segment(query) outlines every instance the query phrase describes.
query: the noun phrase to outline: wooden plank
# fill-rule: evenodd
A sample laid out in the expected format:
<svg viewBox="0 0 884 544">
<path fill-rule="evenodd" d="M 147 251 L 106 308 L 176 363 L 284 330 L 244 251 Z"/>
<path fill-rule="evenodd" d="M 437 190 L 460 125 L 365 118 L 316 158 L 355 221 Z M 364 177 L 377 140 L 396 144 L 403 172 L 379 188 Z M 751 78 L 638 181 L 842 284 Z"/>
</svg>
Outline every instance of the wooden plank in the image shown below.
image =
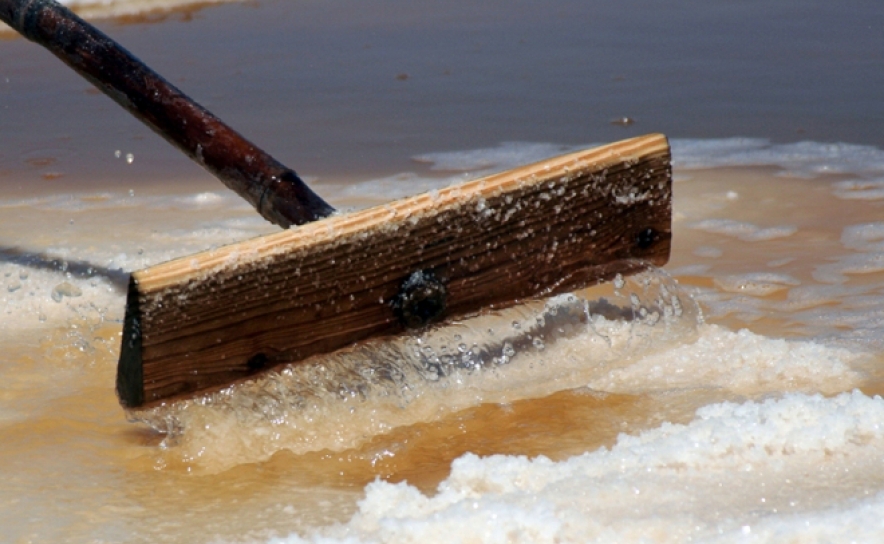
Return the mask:
<svg viewBox="0 0 884 544">
<path fill-rule="evenodd" d="M 650 135 L 546 160 L 499 174 L 346 215 L 338 215 L 278 233 L 175 260 L 131 274 L 117 385 L 122 404 L 137 407 L 232 383 L 269 368 L 338 349 L 368 337 L 397 334 L 407 326 L 514 304 L 519 300 L 571 290 L 644 268 L 649 263 L 662 266 L 668 260 L 671 234 L 671 175 L 669 145 L 664 135 Z M 403 299 L 403 285 L 415 291 Z"/>
</svg>

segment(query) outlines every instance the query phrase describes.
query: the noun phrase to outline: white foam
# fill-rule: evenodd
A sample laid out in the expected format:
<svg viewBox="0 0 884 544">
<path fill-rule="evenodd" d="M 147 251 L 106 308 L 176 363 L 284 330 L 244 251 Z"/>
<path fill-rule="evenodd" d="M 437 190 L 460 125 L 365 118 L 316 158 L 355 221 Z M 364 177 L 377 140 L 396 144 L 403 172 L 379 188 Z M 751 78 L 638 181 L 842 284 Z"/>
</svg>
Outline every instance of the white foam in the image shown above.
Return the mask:
<svg viewBox="0 0 884 544">
<path fill-rule="evenodd" d="M 884 271 L 884 253 L 853 253 L 837 258 L 836 262 L 824 264 L 816 266 L 813 275 L 814 279 L 822 283 L 833 283 L 835 284 L 847 282 L 849 275 L 855 275 L 870 274 Z"/>
<path fill-rule="evenodd" d="M 684 139 L 672 138 L 671 143 L 673 167 L 678 171 L 741 166 L 762 166 L 779 168 L 778 175 L 811 178 L 829 174 L 851 174 L 859 176 L 858 180 L 835 185 L 836 189 L 844 194 L 858 190 L 877 190 L 884 176 L 884 151 L 872 146 L 840 143 L 801 142 L 786 144 L 775 144 L 764 138 Z M 414 158 L 419 161 L 429 163 L 434 170 L 482 173 L 510 168 L 556 155 L 591 147 L 598 144 L 564 145 L 535 142 L 505 142 L 490 148 L 422 154 Z M 731 199 L 740 198 L 736 191 L 726 195 Z"/>
<path fill-rule="evenodd" d="M 834 182 L 833 189 L 834 195 L 848 199 L 878 199 L 884 183 L 884 151 L 871 146 L 837 143 L 802 142 L 788 144 L 773 144 L 768 139 L 748 138 L 702 139 L 670 139 L 673 166 L 677 177 L 684 178 L 684 171 L 726 167 L 757 166 L 778 168 L 778 176 L 809 178 L 833 174 L 848 174 L 857 176 L 857 180 Z M 599 144 L 566 145 L 540 142 L 503 142 L 495 146 L 486 148 L 428 153 L 412 157 L 415 161 L 429 165 L 430 170 L 457 174 L 440 177 L 407 172 L 355 184 L 343 190 L 346 196 L 376 199 L 393 199 L 447 186 L 454 183 L 508 169 L 554 156 L 593 147 Z M 763 230 L 750 226 L 751 233 L 743 233 L 750 240 L 764 240 L 791 235 L 795 227 L 786 226 Z M 733 201 L 740 199 L 739 192 L 731 190 L 724 194 L 724 200 Z"/>
<path fill-rule="evenodd" d="M 442 176 L 425 175 L 412 172 L 405 172 L 390 176 L 365 181 L 353 184 L 343 189 L 343 194 L 348 197 L 354 197 L 385 201 L 430 191 L 559 155 L 587 148 L 593 146 L 573 146 L 533 142 L 505 142 L 493 147 L 476 149 L 430 153 L 413 156 L 412 160 L 429 166 L 429 170 L 448 173 Z"/>
<path fill-rule="evenodd" d="M 483 348 L 470 339 L 470 331 L 487 341 L 488 322 L 467 323 L 403 341 L 402 345 L 386 343 L 289 369 L 280 373 L 206 398 L 140 413 L 135 416 L 170 434 L 170 448 L 162 452 L 163 462 L 183 462 L 199 472 L 217 472 L 239 463 L 260 461 L 283 449 L 298 453 L 359 447 L 369 436 L 388 432 L 394 427 L 432 420 L 449 413 L 483 403 L 512 402 L 519 399 L 541 397 L 558 390 L 587 386 L 593 390 L 634 395 L 659 394 L 690 389 L 754 396 L 783 391 L 819 391 L 834 393 L 855 387 L 864 377 L 859 369 L 869 356 L 849 350 L 808 342 L 771 339 L 743 330 L 735 333 L 714 325 L 699 325 L 696 341 L 688 342 L 687 320 L 678 320 L 663 328 L 649 324 L 656 319 L 640 309 L 620 309 L 599 301 L 597 312 L 621 315 L 648 315 L 648 321 L 611 321 L 600 314 L 563 337 L 546 338 L 540 347 L 519 334 L 502 341 L 500 352 L 491 350 L 490 356 L 508 358 L 485 370 L 475 364 Z M 580 308 L 579 300 L 560 301 L 561 323 L 576 321 L 566 308 Z M 528 335 L 536 310 L 523 314 L 520 329 Z M 458 363 L 449 371 L 440 370 L 451 355 Z M 509 324 L 512 315 L 506 313 L 501 321 Z M 412 352 L 420 354 L 420 360 L 413 360 Z M 465 357 L 470 366 L 459 362 Z"/>
<path fill-rule="evenodd" d="M 474 176 L 455 176 L 439 177 L 423 176 L 409 172 L 382 178 L 378 178 L 351 184 L 344 188 L 341 193 L 344 197 L 357 198 L 364 200 L 375 201 L 379 203 L 440 189 L 472 178 Z"/>
<path fill-rule="evenodd" d="M 482 173 L 513 168 L 559 155 L 590 147 L 593 145 L 577 146 L 570 146 L 547 143 L 527 142 L 503 142 L 495 147 L 461 151 L 429 153 L 413 157 L 417 161 L 431 164 L 432 170 L 463 172 Z"/>
<path fill-rule="evenodd" d="M 750 242 L 765 241 L 788 237 L 797 232 L 797 227 L 790 225 L 784 225 L 772 227 L 760 227 L 751 223 L 736 221 L 728 219 L 707 219 L 689 225 L 691 228 L 717 234 L 721 234 L 737 238 L 741 240 Z"/>
<path fill-rule="evenodd" d="M 800 535 L 826 534 L 841 542 L 866 534 L 871 542 L 884 538 L 884 530 L 873 509 L 883 503 L 880 495 L 859 503 L 849 500 L 850 495 L 882 482 L 877 460 L 884 454 L 884 401 L 854 392 L 827 398 L 818 395 L 788 394 L 778 399 L 741 403 L 725 402 L 702 407 L 688 425 L 668 424 L 634 435 L 620 435 L 615 446 L 557 462 L 541 457 L 494 456 L 483 459 L 469 453 L 453 462 L 451 475 L 439 485 L 438 493 L 430 498 L 404 483 L 394 484 L 377 481 L 369 485 L 356 515 L 345 524 L 270 542 L 531 542 L 716 542 L 755 535 L 755 541 L 785 541 Z M 876 522 L 871 525 L 855 525 L 856 520 Z"/>
<path fill-rule="evenodd" d="M 719 248 L 711 246 L 699 246 L 694 249 L 692 253 L 697 256 L 707 258 L 717 258 L 723 256 L 723 251 Z"/>
<path fill-rule="evenodd" d="M 158 12 L 166 12 L 193 6 L 199 7 L 209 4 L 217 4 L 236 0 L 56 0 L 61 4 L 66 6 L 85 19 L 94 19 L 134 16 Z M 126 162 L 130 164 L 134 161 L 134 156 L 131 152 L 124 155 L 117 149 L 116 158 L 125 157 Z M 0 33 L 10 33 L 15 32 L 4 23 L 0 21 Z"/>
<path fill-rule="evenodd" d="M 357 447 L 372 436 L 389 432 L 392 428 L 423 422 L 484 403 L 501 403 L 546 396 L 554 392 L 583 386 L 636 359 L 690 337 L 700 320 L 696 306 L 663 272 L 652 272 L 625 279 L 620 290 L 603 299 L 591 300 L 582 295 L 570 294 L 462 320 L 418 333 L 368 342 L 356 347 L 294 365 L 204 397 L 130 414 L 169 435 L 168 444 L 176 446 L 162 453 L 191 465 L 195 471 L 216 472 L 240 463 L 262 461 L 281 450 L 303 453 L 325 449 L 335 451 Z"/>
<path fill-rule="evenodd" d="M 849 180 L 833 183 L 833 194 L 837 197 L 846 200 L 867 200 L 871 201 L 884 199 L 884 178 L 878 178 L 867 180 Z"/>
<path fill-rule="evenodd" d="M 880 252 L 884 251 L 884 223 L 878 222 L 848 226 L 844 228 L 842 232 L 841 241 L 842 245 L 847 248 L 865 252 Z"/>
<path fill-rule="evenodd" d="M 769 166 L 781 168 L 781 175 L 810 178 L 825 174 L 850 173 L 866 176 L 884 173 L 884 151 L 871 146 L 841 143 L 800 142 L 787 144 L 773 144 L 768 139 L 750 138 L 730 138 L 701 140 L 685 139 L 672 139 L 671 143 L 674 167 L 680 169 L 698 169 L 740 166 Z"/>
<path fill-rule="evenodd" d="M 612 370 L 606 375 L 588 382 L 591 388 L 602 391 L 635 394 L 689 388 L 719 388 L 746 394 L 756 394 L 763 391 L 812 390 L 833 393 L 848 389 L 861 381 L 862 374 L 852 368 L 865 357 L 849 350 L 830 347 L 811 342 L 798 342 L 768 338 L 743 330 L 733 332 L 714 325 L 704 325 L 697 341 L 644 357 L 630 365 Z"/>
<path fill-rule="evenodd" d="M 707 274 L 711 270 L 712 266 L 705 264 L 692 264 L 676 268 L 669 269 L 669 272 L 674 276 L 689 276 L 696 275 L 698 276 Z"/>
<path fill-rule="evenodd" d="M 60 3 L 68 6 L 83 17 L 113 17 L 128 16 L 157 11 L 166 11 L 187 6 L 211 3 L 219 3 L 233 0 L 60 0 Z"/>
<path fill-rule="evenodd" d="M 56 323 L 79 319 L 99 311 L 110 316 L 121 316 L 124 301 L 121 297 L 129 272 L 177 257 L 194 253 L 275 230 L 235 194 L 208 192 L 187 195 L 149 196 L 102 192 L 98 193 L 74 193 L 0 201 L 4 219 L 3 226 L 16 246 L 0 248 L 0 312 L 9 317 L 3 323 L 4 331 L 17 331 L 44 327 L 44 323 Z M 22 229 L 17 226 L 24 222 L 42 225 L 40 229 Z"/>
<path fill-rule="evenodd" d="M 767 262 L 766 265 L 771 268 L 778 268 L 784 266 L 793 262 L 796 260 L 795 257 L 785 257 L 776 259 Z"/>
<path fill-rule="evenodd" d="M 845 299 L 852 295 L 868 296 L 869 288 L 857 287 L 849 287 L 841 285 L 802 285 L 790 289 L 785 301 L 775 303 L 781 311 L 793 312 L 823 305 L 832 304 Z"/>
<path fill-rule="evenodd" d="M 754 296 L 765 296 L 802 284 L 799 280 L 787 274 L 763 272 L 736 275 L 718 276 L 713 279 L 715 285 L 725 291 L 746 294 Z"/>
<path fill-rule="evenodd" d="M 733 315 L 745 323 L 750 323 L 764 317 L 766 313 L 766 301 L 758 297 L 743 295 L 734 295 L 717 290 L 701 288 L 696 288 L 694 294 L 696 300 L 703 305 L 705 315 L 710 319 L 718 319 L 729 315 Z"/>
</svg>

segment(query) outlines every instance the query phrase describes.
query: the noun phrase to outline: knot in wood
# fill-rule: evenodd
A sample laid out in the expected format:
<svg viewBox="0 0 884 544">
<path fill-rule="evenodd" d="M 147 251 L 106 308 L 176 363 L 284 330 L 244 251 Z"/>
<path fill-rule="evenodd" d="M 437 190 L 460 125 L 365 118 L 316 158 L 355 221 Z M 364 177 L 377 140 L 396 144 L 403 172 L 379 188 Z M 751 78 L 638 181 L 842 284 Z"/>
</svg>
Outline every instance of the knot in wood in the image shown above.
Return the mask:
<svg viewBox="0 0 884 544">
<path fill-rule="evenodd" d="M 394 312 L 402 325 L 407 328 L 415 328 L 423 326 L 438 318 L 445 312 L 448 292 L 443 282 L 430 270 L 420 270 L 411 274 L 403 283 L 392 304 Z"/>
</svg>

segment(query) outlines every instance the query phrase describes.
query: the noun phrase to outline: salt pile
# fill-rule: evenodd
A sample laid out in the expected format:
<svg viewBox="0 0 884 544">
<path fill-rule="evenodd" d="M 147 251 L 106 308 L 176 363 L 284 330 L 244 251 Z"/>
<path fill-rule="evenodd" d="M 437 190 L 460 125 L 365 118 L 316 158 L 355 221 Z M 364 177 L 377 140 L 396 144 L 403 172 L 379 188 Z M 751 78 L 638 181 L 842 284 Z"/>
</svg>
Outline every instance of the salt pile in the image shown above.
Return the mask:
<svg viewBox="0 0 884 544">
<path fill-rule="evenodd" d="M 850 541 L 874 541 L 884 528 L 878 509 L 884 505 L 884 494 L 877 491 L 884 481 L 876 467 L 884 451 L 884 400 L 855 391 L 828 398 L 818 395 L 788 394 L 780 398 L 740 403 L 726 402 L 703 406 L 688 425 L 668 424 L 633 436 L 622 434 L 614 446 L 556 463 L 544 458 L 501 456 L 482 458 L 469 454 L 453 462 L 451 474 L 430 498 L 404 483 L 394 484 L 377 481 L 369 485 L 356 515 L 347 523 L 319 531 L 309 541 L 295 536 L 270 542 L 397 542 L 436 541 L 457 542 L 711 542 Z"/>
</svg>

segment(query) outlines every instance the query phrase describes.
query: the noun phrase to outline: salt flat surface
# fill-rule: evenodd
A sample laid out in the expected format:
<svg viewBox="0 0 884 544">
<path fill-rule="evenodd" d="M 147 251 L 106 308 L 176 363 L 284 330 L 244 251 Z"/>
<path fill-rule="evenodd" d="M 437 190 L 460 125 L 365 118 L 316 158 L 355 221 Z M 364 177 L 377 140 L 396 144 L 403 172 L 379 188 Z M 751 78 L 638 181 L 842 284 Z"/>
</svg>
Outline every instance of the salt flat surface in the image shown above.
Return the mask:
<svg viewBox="0 0 884 544">
<path fill-rule="evenodd" d="M 883 154 L 880 126 L 881 50 L 877 7 L 810 0 L 767 3 L 675 2 L 663 8 L 648 0 L 604 4 L 483 2 L 216 2 L 150 0 L 84 1 L 77 9 L 223 118 L 304 174 L 339 207 L 364 207 L 587 145 L 659 130 L 672 136 L 675 177 L 673 256 L 651 290 L 634 283 L 516 310 L 486 327 L 467 324 L 372 347 L 306 372 L 258 383 L 151 416 L 156 429 L 127 421 L 112 391 L 128 271 L 274 230 L 244 205 L 34 44 L 8 38 L 0 80 L 0 187 L 0 438 L 0 527 L 11 542 L 431 542 L 882 541 L 884 497 L 881 473 L 884 376 Z M 356 362 L 412 373 L 399 382 L 329 371 Z M 477 365 L 483 353 L 507 364 Z"/>
<path fill-rule="evenodd" d="M 621 434 L 613 446 L 558 461 L 535 457 L 465 455 L 453 462 L 451 474 L 432 493 L 404 483 L 370 483 L 357 513 L 348 522 L 279 540 L 287 542 L 407 542 L 415 539 L 496 542 L 684 542 L 876 540 L 884 530 L 875 512 L 882 502 L 882 484 L 874 469 L 881 454 L 884 400 L 852 389 L 867 380 L 870 367 L 859 346 L 879 346 L 870 339 L 880 331 L 880 285 L 862 278 L 879 277 L 879 223 L 861 221 L 865 214 L 837 209 L 840 219 L 826 224 L 827 213 L 810 218 L 804 213 L 845 200 L 874 202 L 875 193 L 846 195 L 847 190 L 863 191 L 881 175 L 881 152 L 873 148 L 809 143 L 781 147 L 762 140 L 691 141 L 672 142 L 681 180 L 676 189 L 677 239 L 689 237 L 691 242 L 676 247 L 672 271 L 694 291 L 708 319 L 758 325 L 759 330 L 805 331 L 803 341 L 774 339 L 743 330 L 735 331 L 698 323 L 696 340 L 642 355 L 627 364 L 579 378 L 590 391 L 653 395 L 674 400 L 686 391 L 697 399 L 730 398 L 725 402 L 709 401 L 682 424 L 665 423 L 643 432 Z M 710 184 L 690 182 L 702 169 L 725 166 L 762 166 L 774 170 Z M 461 168 L 492 168 L 471 155 L 464 155 Z M 447 171 L 458 167 L 456 154 L 438 156 Z M 690 280 L 690 276 L 711 279 L 712 285 Z M 868 181 L 844 182 L 841 176 Z M 694 254 L 687 260 L 680 247 Z"/>
<path fill-rule="evenodd" d="M 728 140 L 696 143 L 731 167 L 677 169 L 673 258 L 667 269 L 389 342 L 382 342 L 193 401 L 146 413 L 130 414 L 157 429 L 125 423 L 111 391 L 127 271 L 274 230 L 235 197 L 221 190 L 192 192 L 106 191 L 0 200 L 0 236 L 16 243 L 0 249 L 4 391 L 0 398 L 0 424 L 8 446 L 1 455 L 5 511 L 0 522 L 19 536 L 40 535 L 54 541 L 82 541 L 87 535 L 135 541 L 285 541 L 350 542 L 461 541 L 752 541 L 872 539 L 884 533 L 873 513 L 881 506 L 884 484 L 877 468 L 882 451 L 881 348 L 884 308 L 879 261 L 882 232 L 875 199 L 841 197 L 844 179 L 878 175 L 874 159 L 851 166 L 854 154 L 824 156 L 841 174 L 789 175 L 804 158 L 782 151 L 760 169 L 744 165 L 743 148 Z M 494 148 L 419 157 L 434 175 L 413 173 L 362 182 L 330 196 L 362 206 L 421 188 L 431 190 L 474 174 L 507 167 L 518 154 L 559 147 L 504 144 Z M 64 484 L 48 522 L 27 521 L 22 513 L 40 504 L 47 481 Z M 789 236 L 734 236 L 734 229 L 707 226 L 738 225 L 741 234 L 791 226 Z M 202 510 L 183 521 L 178 497 Z M 35 451 L 29 445 L 36 435 L 43 445 Z"/>
<path fill-rule="evenodd" d="M 270 542 L 413 542 L 419 540 L 455 542 L 722 542 L 735 541 L 764 542 L 877 539 L 884 527 L 874 511 L 882 505 L 881 479 L 874 467 L 884 450 L 884 400 L 854 391 L 829 398 L 818 395 L 791 394 L 763 401 L 713 403 L 697 411 L 695 419 L 686 425 L 667 425 L 635 435 L 621 435 L 614 446 L 555 463 L 546 458 L 465 455 L 453 463 L 451 474 L 429 498 L 406 484 L 370 483 L 356 515 L 347 523 L 322 530 L 313 538 L 274 539 Z"/>
</svg>

